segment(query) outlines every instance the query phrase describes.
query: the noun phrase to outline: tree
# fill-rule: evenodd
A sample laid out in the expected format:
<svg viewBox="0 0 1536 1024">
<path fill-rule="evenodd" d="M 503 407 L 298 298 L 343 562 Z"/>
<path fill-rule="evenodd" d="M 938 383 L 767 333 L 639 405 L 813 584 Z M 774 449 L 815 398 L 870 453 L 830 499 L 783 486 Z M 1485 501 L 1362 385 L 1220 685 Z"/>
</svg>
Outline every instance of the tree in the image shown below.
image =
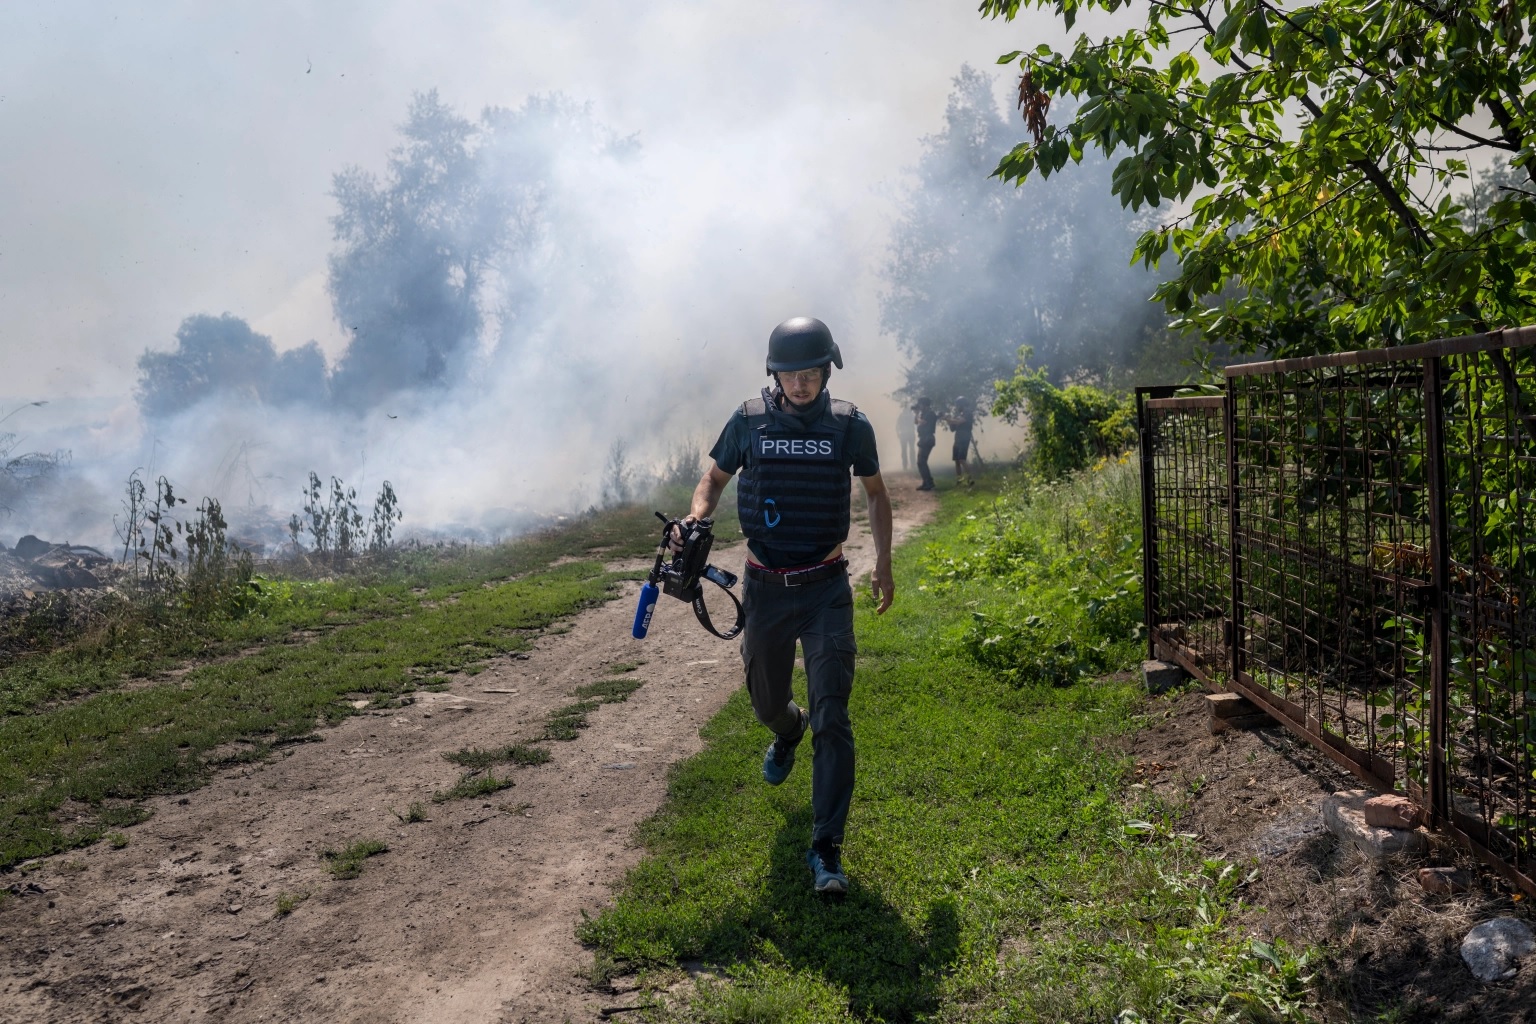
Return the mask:
<svg viewBox="0 0 1536 1024">
<path fill-rule="evenodd" d="M 1131 209 L 1179 204 L 1137 241 L 1134 254 L 1150 265 L 1172 251 L 1179 269 L 1156 293 L 1182 324 L 1240 351 L 1286 355 L 1406 343 L 1528 321 L 1536 310 L 1536 191 L 1535 50 L 1527 45 L 1533 13 L 1529 3 L 1438 0 L 1329 0 L 1295 7 L 1266 0 L 1153 0 L 1140 27 L 1097 41 L 1081 35 L 1068 53 L 1045 46 L 999 58 L 1020 65 L 1019 99 L 1031 137 L 1001 160 L 996 173 L 1011 182 L 1050 176 L 1093 150 L 1121 156 L 1110 188 Z M 1476 165 L 1512 162 L 1520 174 L 1476 217 L 1466 217 L 1460 197 Z M 1126 0 L 982 0 L 982 14 L 1012 20 L 1022 6 L 1053 7 L 1070 30 L 1082 11 L 1120 11 Z M 1081 102 L 1069 117 L 1050 124 L 1051 99 L 1064 94 Z"/>
<path fill-rule="evenodd" d="M 336 315 L 352 336 L 335 372 L 332 386 L 339 399 L 357 409 L 370 407 L 385 395 L 401 389 L 446 383 L 454 359 L 476 338 L 483 320 L 477 301 L 481 278 L 506 237 L 506 220 L 497 190 L 484 186 L 474 155 L 475 124 L 455 114 L 432 92 L 415 96 L 400 131 L 405 141 L 391 154 L 384 183 L 355 166 L 335 175 L 333 193 L 341 209 L 332 221 L 339 248 L 330 258 L 329 284 Z"/>
<path fill-rule="evenodd" d="M 330 259 L 329 283 L 335 314 L 351 338 L 331 380 L 335 396 L 355 409 L 369 408 L 394 391 L 448 386 L 460 378 L 489 323 L 496 322 L 503 347 L 548 303 L 552 289 L 566 295 L 579 280 L 601 289 L 606 257 L 593 250 L 583 218 L 565 196 L 567 179 L 585 185 L 582 172 L 635 149 L 634 139 L 616 137 L 594 119 L 589 108 L 556 95 L 531 97 L 519 109 L 487 108 L 475 122 L 456 114 L 432 92 L 415 96 L 382 180 L 354 166 L 335 176 L 333 192 L 340 210 L 332 222 L 338 247 Z"/>
<path fill-rule="evenodd" d="M 136 393 L 141 410 L 151 418 L 171 416 L 187 409 L 205 399 L 220 393 L 275 405 L 323 401 L 327 388 L 325 358 L 314 341 L 279 356 L 270 337 L 254 332 L 246 321 L 227 312 L 218 317 L 201 314 L 187 317 L 177 330 L 174 350 L 161 352 L 146 350 L 138 360 L 139 376 Z"/>
<path fill-rule="evenodd" d="M 895 230 L 885 275 L 890 288 L 882 298 L 882 322 L 910 358 L 907 391 L 946 400 L 957 394 L 985 396 L 995 380 L 1011 375 L 1019 346 L 1028 343 L 1053 380 L 1083 375 L 1103 379 L 1134 356 L 1148 334 L 1160 331 L 1166 317 L 1149 299 L 1157 282 L 1141 268 L 1130 266 L 1128 252 L 1138 233 L 1135 218 L 1108 199 L 1108 163 L 1091 159 L 1073 173 L 1017 189 L 1000 185 L 990 173 L 1012 140 L 989 77 L 966 66 L 954 80 L 941 132 L 924 139 L 915 185 Z"/>
</svg>

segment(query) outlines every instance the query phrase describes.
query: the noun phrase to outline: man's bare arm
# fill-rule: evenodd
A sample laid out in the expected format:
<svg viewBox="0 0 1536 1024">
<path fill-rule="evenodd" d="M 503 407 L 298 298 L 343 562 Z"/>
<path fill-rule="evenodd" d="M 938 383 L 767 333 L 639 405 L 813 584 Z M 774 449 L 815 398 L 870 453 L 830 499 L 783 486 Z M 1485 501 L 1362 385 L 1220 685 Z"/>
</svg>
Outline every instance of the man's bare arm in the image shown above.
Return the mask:
<svg viewBox="0 0 1536 1024">
<path fill-rule="evenodd" d="M 717 506 L 722 493 L 731 480 L 731 475 L 720 469 L 717 463 L 711 462 L 709 469 L 702 476 L 694 492 L 690 508 L 690 518 L 699 519 L 711 516 Z"/>
<path fill-rule="evenodd" d="M 891 605 L 894 599 L 895 589 L 892 567 L 892 512 L 889 494 L 880 473 L 860 478 L 867 497 L 868 517 L 875 550 L 875 566 L 871 573 L 871 584 L 875 596 L 878 601 L 877 614 L 883 614 Z"/>
</svg>

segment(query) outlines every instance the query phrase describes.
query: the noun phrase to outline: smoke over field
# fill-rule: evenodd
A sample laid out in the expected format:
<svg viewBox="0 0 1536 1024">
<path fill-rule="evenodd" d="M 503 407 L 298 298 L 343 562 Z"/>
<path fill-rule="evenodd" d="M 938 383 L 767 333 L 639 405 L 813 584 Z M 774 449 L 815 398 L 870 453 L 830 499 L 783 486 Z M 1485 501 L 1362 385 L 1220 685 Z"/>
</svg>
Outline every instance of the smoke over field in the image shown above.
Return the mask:
<svg viewBox="0 0 1536 1024">
<path fill-rule="evenodd" d="M 17 449 L 59 461 L 0 521 L 0 540 L 27 533 L 106 546 L 128 474 L 169 477 L 183 495 L 219 497 L 238 536 L 276 543 L 310 473 L 343 478 L 366 501 L 389 479 L 406 513 L 404 531 L 490 538 L 606 499 L 710 443 L 732 407 L 759 387 L 767 332 L 786 316 L 812 314 L 830 323 L 848 363 L 831 388 L 872 415 L 891 464 L 898 390 L 917 351 L 880 301 L 889 290 L 893 232 L 920 174 L 921 140 L 941 127 L 956 67 L 986 63 L 1007 41 L 965 11 L 938 16 L 927 6 L 866 3 L 828 12 L 815 3 L 726 18 L 671 3 L 644 15 L 618 4 L 604 28 L 532 4 L 494 25 L 410 18 L 411 32 L 363 45 L 347 34 L 361 24 L 401 26 L 400 11 L 349 9 L 291 29 L 250 16 L 237 27 L 185 18 L 169 26 L 170 38 L 205 42 L 247 62 L 244 78 L 210 57 L 176 73 L 182 89 L 168 91 L 147 62 L 155 53 L 174 63 L 157 25 L 119 27 L 147 48 L 120 67 L 116 86 L 153 103 L 112 111 L 106 80 L 84 105 L 99 119 L 78 134 L 86 150 L 110 140 L 109 116 L 166 129 L 163 146 L 141 149 L 120 176 L 138 183 L 139 212 L 109 174 L 97 186 L 125 199 L 110 210 L 77 191 L 85 237 L 114 264 L 155 263 L 154 271 L 113 269 L 90 289 L 76 266 L 42 248 L 35 266 L 9 262 L 7 343 L 23 351 L 0 417 L 25 400 L 50 399 L 13 417 Z M 32 153 L 0 175 L 22 198 L 52 196 L 45 157 L 58 136 L 41 119 L 59 104 L 24 76 L 39 65 L 19 58 L 6 83 L 8 109 L 24 111 Z M 975 160 L 976 194 L 1013 192 L 985 175 L 1010 143 L 998 105 Z M 200 84 L 265 107 L 239 132 L 196 90 Z M 42 41 L 65 53 L 91 44 L 97 29 L 82 13 Z M 974 315 L 966 328 L 994 351 L 1012 352 L 1018 333 L 1000 312 L 994 329 Z M 568 62 L 544 60 L 542 39 L 582 40 Z M 965 103 L 1009 87 L 967 71 Z M 505 70 L 476 30 L 525 60 L 522 70 Z M 869 73 L 899 54 L 911 59 L 901 82 Z M 458 54 L 429 61 L 411 47 L 451 39 Z M 300 168 L 303 199 L 267 180 Z M 634 45 L 585 52 L 597 36 Z M 967 213 L 929 209 L 928 225 Z M 13 47 L 41 31 L 17 24 Z M 197 153 L 174 167 L 166 150 Z M 87 160 L 75 176 L 97 181 Z"/>
</svg>

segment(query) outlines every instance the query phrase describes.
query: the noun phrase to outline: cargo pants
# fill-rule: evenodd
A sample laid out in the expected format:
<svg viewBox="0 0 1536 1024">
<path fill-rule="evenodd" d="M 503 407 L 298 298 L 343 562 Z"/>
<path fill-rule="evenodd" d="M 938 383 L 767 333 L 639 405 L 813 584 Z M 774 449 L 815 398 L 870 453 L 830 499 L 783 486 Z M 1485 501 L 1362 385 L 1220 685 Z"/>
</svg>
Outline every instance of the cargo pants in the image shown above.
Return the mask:
<svg viewBox="0 0 1536 1024">
<path fill-rule="evenodd" d="M 746 578 L 744 591 L 745 627 L 741 643 L 746 682 L 756 719 L 779 736 L 792 740 L 800 734 L 799 706 L 793 701 L 791 686 L 797 639 L 803 649 L 808 688 L 812 759 L 813 842 L 824 839 L 841 845 L 854 784 L 856 747 L 847 707 L 854 676 L 856 646 L 853 628 L 853 593 L 846 571 L 824 580 L 799 586 L 785 586 Z"/>
</svg>

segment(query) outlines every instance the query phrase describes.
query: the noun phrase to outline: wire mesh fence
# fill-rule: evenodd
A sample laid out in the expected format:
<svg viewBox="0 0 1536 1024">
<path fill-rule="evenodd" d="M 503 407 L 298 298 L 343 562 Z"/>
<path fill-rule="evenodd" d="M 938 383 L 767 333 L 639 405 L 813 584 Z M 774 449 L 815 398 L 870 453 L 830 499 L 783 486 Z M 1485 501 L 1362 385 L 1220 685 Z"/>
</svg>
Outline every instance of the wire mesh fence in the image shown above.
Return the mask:
<svg viewBox="0 0 1536 1024">
<path fill-rule="evenodd" d="M 1226 635 L 1230 627 L 1230 561 L 1228 491 L 1226 484 L 1227 449 L 1223 415 L 1225 400 L 1219 396 L 1142 398 L 1143 490 L 1148 507 L 1144 541 L 1153 570 L 1146 574 L 1147 618 L 1153 653 L 1210 679 L 1224 679 L 1229 658 Z"/>
<path fill-rule="evenodd" d="M 1212 683 L 1241 691 L 1362 778 L 1413 797 L 1428 823 L 1443 827 L 1536 894 L 1536 669 L 1526 654 L 1536 623 L 1528 602 L 1536 583 L 1536 327 L 1409 347 L 1229 367 L 1226 398 L 1179 398 L 1162 388 L 1137 393 L 1142 439 L 1148 628 L 1156 649 Z"/>
</svg>

